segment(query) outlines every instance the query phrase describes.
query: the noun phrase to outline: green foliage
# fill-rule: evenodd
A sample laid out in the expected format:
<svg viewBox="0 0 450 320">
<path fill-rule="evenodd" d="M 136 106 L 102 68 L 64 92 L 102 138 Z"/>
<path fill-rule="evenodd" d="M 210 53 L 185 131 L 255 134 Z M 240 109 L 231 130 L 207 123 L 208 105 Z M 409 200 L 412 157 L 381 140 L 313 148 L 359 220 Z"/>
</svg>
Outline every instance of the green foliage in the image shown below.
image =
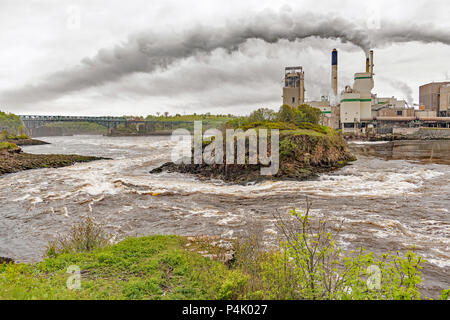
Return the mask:
<svg viewBox="0 0 450 320">
<path fill-rule="evenodd" d="M 161 121 L 199 121 L 206 120 L 218 122 L 225 122 L 234 118 L 232 115 L 213 115 L 209 113 L 203 114 L 198 114 L 198 115 L 194 113 L 195 114 L 187 115 L 182 115 L 178 114 L 171 116 L 167 114 L 168 115 L 159 115 L 155 116 L 153 115 L 149 115 L 144 119 L 146 120 Z"/>
<path fill-rule="evenodd" d="M 16 115 L 11 113 L 7 113 L 0 111 L 0 128 L 5 128 L 10 132 L 12 132 L 20 134 L 20 131 L 23 130 L 23 124 L 20 118 Z"/>
<path fill-rule="evenodd" d="M 118 243 L 86 252 L 77 252 L 63 253 L 33 265 L 21 264 L 0 265 L 0 299 L 211 299 L 218 298 L 218 293 L 222 287 L 222 294 L 235 297 L 239 295 L 239 283 L 243 285 L 237 272 L 232 273 L 224 264 L 204 257 L 199 254 L 185 249 L 186 242 L 185 238 L 174 236 L 151 236 L 138 238 L 129 238 Z M 81 290 L 68 290 L 66 284 L 69 275 L 66 269 L 72 265 L 78 265 L 81 271 Z M 225 279 L 238 279 L 238 285 L 226 283 Z"/>
<path fill-rule="evenodd" d="M 421 265 L 424 261 L 412 251 L 408 251 L 403 258 L 398 254 L 383 254 L 378 258 L 372 253 L 366 253 L 364 249 L 356 251 L 344 252 L 336 243 L 337 234 L 331 232 L 325 221 L 313 222 L 309 215 L 309 204 L 305 214 L 292 209 L 290 220 L 282 219 L 280 215 L 276 216 L 279 228 L 284 237 L 279 250 L 268 252 L 259 251 L 252 252 L 251 259 L 239 252 L 236 256 L 238 266 L 248 264 L 253 266 L 251 272 L 246 272 L 249 276 L 257 278 L 247 281 L 260 286 L 253 287 L 243 296 L 269 299 L 421 299 L 417 285 L 421 282 L 420 273 Z M 245 244 L 238 247 L 243 248 Z"/>
<path fill-rule="evenodd" d="M 285 130 L 291 130 L 302 129 L 315 131 L 324 134 L 330 133 L 327 128 L 318 124 L 322 111 L 305 104 L 303 104 L 295 108 L 288 105 L 282 105 L 278 112 L 265 108 L 261 108 L 253 112 L 248 116 L 235 118 L 227 122 L 225 126 L 227 128 L 237 128 L 245 130 L 253 128 L 261 128 Z"/>
<path fill-rule="evenodd" d="M 261 108 L 254 111 L 249 115 L 248 120 L 250 122 L 262 122 L 273 121 L 275 120 L 277 116 L 276 112 L 271 109 L 265 108 Z"/>
<path fill-rule="evenodd" d="M 279 214 L 274 216 L 283 239 L 279 248 L 267 250 L 263 242 L 262 227 L 257 225 L 245 235 L 234 242 L 234 259 L 230 265 L 201 256 L 198 252 L 214 252 L 219 258 L 221 249 L 211 249 L 212 245 L 188 242 L 186 238 L 174 236 L 154 236 L 126 239 L 114 245 L 104 243 L 83 241 L 87 239 L 98 239 L 93 223 L 89 221 L 75 227 L 59 248 L 53 250 L 49 257 L 34 265 L 20 264 L 0 264 L 0 299 L 409 299 L 421 299 L 417 284 L 421 284 L 420 272 L 423 261 L 412 249 L 403 255 L 390 253 L 377 256 L 364 250 L 345 252 L 336 244 L 337 235 L 324 221 L 311 218 L 308 203 L 305 213 L 293 209 L 289 218 L 282 218 Z M 81 290 L 67 290 L 67 267 L 75 265 L 81 269 Z M 447 299 L 450 291 L 444 289 L 440 299 Z"/>
<path fill-rule="evenodd" d="M 106 134 L 108 130 L 106 127 L 96 123 L 88 122 L 56 122 L 50 123 L 45 125 L 45 127 L 52 128 L 61 128 L 63 134 Z"/>
<path fill-rule="evenodd" d="M 331 131 L 330 128 L 327 130 L 328 127 L 319 125 L 320 124 L 315 124 L 307 122 L 304 122 L 297 125 L 297 128 L 301 129 L 312 130 L 326 135 L 327 134 Z"/>
<path fill-rule="evenodd" d="M 233 300 L 238 299 L 242 296 L 246 289 L 249 278 L 249 276 L 243 274 L 239 271 L 234 271 L 230 272 L 228 276 L 224 281 L 221 286 L 218 292 L 217 299 L 226 300 Z"/>
<path fill-rule="evenodd" d="M 443 290 L 442 290 L 440 298 L 440 300 L 449 300 L 450 296 L 450 288 L 447 289 Z"/>
<path fill-rule="evenodd" d="M 320 117 L 322 113 L 320 109 L 312 107 L 307 104 L 303 104 L 297 107 L 297 112 L 299 112 L 303 114 L 303 121 L 301 122 L 306 122 L 314 124 L 318 124 Z"/>
<path fill-rule="evenodd" d="M 73 226 L 67 236 L 61 236 L 48 244 L 47 249 L 47 257 L 55 257 L 62 253 L 83 252 L 88 252 L 98 248 L 106 246 L 111 238 L 103 230 L 102 226 L 94 222 L 94 221 L 91 217 L 87 216 L 77 224 Z"/>
<path fill-rule="evenodd" d="M 0 142 L 0 150 L 9 150 L 18 148 L 18 146 L 16 144 L 8 142 Z"/>
<path fill-rule="evenodd" d="M 10 134 L 7 130 L 3 130 L 0 134 L 0 141 L 11 140 L 28 139 L 30 139 L 30 137 L 23 133 L 19 134 L 21 135 L 16 135 Z"/>
<path fill-rule="evenodd" d="M 249 129 L 258 128 L 262 128 L 270 130 L 270 129 L 287 130 L 292 130 L 296 129 L 296 126 L 290 123 L 285 122 L 281 122 L 261 121 L 256 121 L 258 122 L 253 122 L 247 123 L 239 127 L 239 129 L 241 129 L 245 131 Z"/>
<path fill-rule="evenodd" d="M 281 106 L 280 110 L 277 115 L 276 119 L 279 121 L 292 123 L 298 126 L 302 125 L 304 123 L 308 123 L 312 124 L 317 125 L 320 119 L 321 111 L 306 104 L 302 104 L 296 108 L 286 105 Z"/>
</svg>

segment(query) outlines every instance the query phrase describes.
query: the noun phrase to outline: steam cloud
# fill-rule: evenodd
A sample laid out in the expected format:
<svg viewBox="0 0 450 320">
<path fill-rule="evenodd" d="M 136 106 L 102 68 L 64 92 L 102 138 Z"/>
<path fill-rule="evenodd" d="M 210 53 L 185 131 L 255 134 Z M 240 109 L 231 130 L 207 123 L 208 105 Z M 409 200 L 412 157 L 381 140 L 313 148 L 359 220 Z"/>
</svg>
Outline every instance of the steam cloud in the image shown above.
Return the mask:
<svg viewBox="0 0 450 320">
<path fill-rule="evenodd" d="M 343 18 L 318 15 L 309 13 L 305 14 L 298 14 L 288 10 L 277 12 L 265 11 L 246 20 L 237 20 L 222 27 L 211 27 L 197 26 L 180 33 L 159 33 L 147 32 L 131 35 L 126 42 L 113 48 L 99 50 L 93 58 L 84 58 L 78 66 L 51 74 L 35 84 L 30 84 L 18 89 L 5 92 L 0 96 L 0 102 L 13 103 L 31 103 L 55 99 L 70 93 L 116 81 L 125 76 L 135 73 L 152 73 L 160 69 L 168 68 L 172 64 L 183 59 L 201 54 L 208 54 L 219 48 L 232 52 L 249 39 L 259 39 L 269 43 L 275 43 L 282 39 L 292 41 L 313 37 L 328 39 L 338 39 L 344 43 L 351 43 L 361 48 L 366 53 L 372 48 L 400 42 L 419 41 L 425 43 L 438 42 L 450 45 L 450 32 L 437 30 L 433 25 L 400 25 L 382 22 L 380 30 L 371 30 L 364 26 L 360 26 Z"/>
<path fill-rule="evenodd" d="M 394 81 L 389 79 L 384 79 L 387 80 L 389 82 L 392 87 L 401 91 L 405 96 L 407 102 L 410 107 L 412 107 L 414 103 L 413 95 L 413 91 L 411 87 L 409 86 L 404 82 L 398 80 Z"/>
</svg>

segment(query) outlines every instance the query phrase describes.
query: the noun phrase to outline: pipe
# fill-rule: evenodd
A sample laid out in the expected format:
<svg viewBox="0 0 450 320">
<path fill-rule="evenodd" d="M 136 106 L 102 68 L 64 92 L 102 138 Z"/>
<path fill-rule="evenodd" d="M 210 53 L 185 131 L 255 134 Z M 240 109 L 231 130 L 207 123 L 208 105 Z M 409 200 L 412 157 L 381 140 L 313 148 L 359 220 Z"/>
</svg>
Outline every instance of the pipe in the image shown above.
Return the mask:
<svg viewBox="0 0 450 320">
<path fill-rule="evenodd" d="M 425 121 L 429 121 L 446 122 L 450 122 L 450 117 L 417 117 L 418 120 Z"/>
<path fill-rule="evenodd" d="M 396 117 L 382 116 L 378 116 L 374 119 L 381 121 L 411 121 L 416 120 L 416 117 Z"/>
<path fill-rule="evenodd" d="M 370 72 L 370 61 L 368 56 L 366 59 L 366 72 Z"/>
</svg>

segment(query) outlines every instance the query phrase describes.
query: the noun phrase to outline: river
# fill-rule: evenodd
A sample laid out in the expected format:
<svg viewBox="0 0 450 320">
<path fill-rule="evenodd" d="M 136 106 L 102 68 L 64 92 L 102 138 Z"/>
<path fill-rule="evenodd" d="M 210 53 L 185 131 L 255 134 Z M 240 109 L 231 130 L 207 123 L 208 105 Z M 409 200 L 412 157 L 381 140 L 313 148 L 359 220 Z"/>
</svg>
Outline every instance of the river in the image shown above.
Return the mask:
<svg viewBox="0 0 450 320">
<path fill-rule="evenodd" d="M 257 224 L 263 226 L 267 239 L 274 239 L 276 234 L 273 216 L 275 210 L 286 214 L 291 208 L 304 209 L 306 195 L 312 202 L 312 215 L 327 218 L 331 223 L 343 220 L 343 230 L 340 237 L 340 245 L 346 249 L 355 249 L 362 246 L 376 253 L 399 250 L 403 253 L 414 244 L 418 253 L 428 260 L 423 270 L 423 293 L 433 296 L 450 285 L 450 141 L 405 141 L 349 144 L 358 159 L 350 165 L 312 180 L 300 182 L 269 182 L 247 185 L 231 185 L 216 181 L 200 181 L 192 176 L 174 173 L 148 174 L 149 170 L 169 160 L 173 144 L 167 136 L 134 137 L 72 136 L 41 138 L 51 144 L 22 148 L 29 153 L 56 153 L 90 155 L 113 158 L 56 169 L 51 168 L 25 171 L 0 177 L 0 256 L 12 257 L 18 261 L 33 262 L 42 259 L 46 244 L 58 234 L 63 234 L 82 216 L 90 214 L 119 240 L 127 236 L 157 234 L 197 235 L 202 234 L 230 237 L 235 236 Z"/>
</svg>

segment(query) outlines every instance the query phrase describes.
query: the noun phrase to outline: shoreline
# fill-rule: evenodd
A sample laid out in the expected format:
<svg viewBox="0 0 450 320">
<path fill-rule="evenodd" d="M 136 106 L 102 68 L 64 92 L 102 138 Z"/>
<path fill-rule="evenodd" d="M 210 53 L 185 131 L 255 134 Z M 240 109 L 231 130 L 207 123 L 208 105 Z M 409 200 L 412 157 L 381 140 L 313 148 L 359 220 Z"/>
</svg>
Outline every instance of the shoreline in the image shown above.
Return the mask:
<svg viewBox="0 0 450 320">
<path fill-rule="evenodd" d="M 57 168 L 69 166 L 78 163 L 100 160 L 109 160 L 106 158 L 91 156 L 84 156 L 72 154 L 73 155 L 51 154 L 31 154 L 23 152 L 19 146 L 11 149 L 0 150 L 0 177 L 6 174 L 14 173 L 26 170 L 45 168 Z M 28 144 L 22 144 L 20 145 L 49 144 L 45 142 L 39 141 Z"/>
</svg>

